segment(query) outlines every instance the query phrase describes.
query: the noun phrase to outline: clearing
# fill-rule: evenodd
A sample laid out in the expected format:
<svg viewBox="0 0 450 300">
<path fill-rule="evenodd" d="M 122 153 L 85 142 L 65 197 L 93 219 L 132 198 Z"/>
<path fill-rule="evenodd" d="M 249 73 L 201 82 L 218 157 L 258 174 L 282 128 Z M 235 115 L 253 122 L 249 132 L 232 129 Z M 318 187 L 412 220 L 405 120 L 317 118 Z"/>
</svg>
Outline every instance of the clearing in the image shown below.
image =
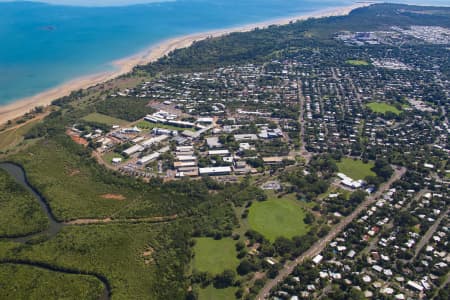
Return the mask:
<svg viewBox="0 0 450 300">
<path fill-rule="evenodd" d="M 373 162 L 364 163 L 364 162 L 358 159 L 347 158 L 344 158 L 339 162 L 337 164 L 340 173 L 341 172 L 350 177 L 354 180 L 358 180 L 363 179 L 368 176 L 377 176 L 371 169 L 375 166 Z"/>
<path fill-rule="evenodd" d="M 220 240 L 216 240 L 212 238 L 195 238 L 196 243 L 194 248 L 195 256 L 193 261 L 195 270 L 196 269 L 203 272 L 208 272 L 214 275 L 221 273 L 226 269 L 230 269 L 234 270 L 237 268 L 239 261 L 237 258 L 237 253 L 235 247 L 236 241 L 229 238 L 224 238 Z"/>
<path fill-rule="evenodd" d="M 129 122 L 124 120 L 108 116 L 103 114 L 97 113 L 92 113 L 82 118 L 84 119 L 83 120 L 90 122 L 92 122 L 104 124 L 112 126 L 113 125 L 117 125 L 124 126 L 128 124 Z"/>
<path fill-rule="evenodd" d="M 115 200 L 122 201 L 126 199 L 127 198 L 120 194 L 105 194 L 101 195 L 101 198 Z"/>
<path fill-rule="evenodd" d="M 24 135 L 30 130 L 37 124 L 42 120 L 40 119 L 33 119 L 24 124 L 22 124 L 13 128 L 0 132 L 0 149 L 7 149 L 12 148 L 20 143 L 24 140 Z"/>
<path fill-rule="evenodd" d="M 214 288 L 211 284 L 209 286 L 203 289 L 199 289 L 199 300 L 222 300 L 235 299 L 235 293 L 238 289 L 235 287 L 230 287 L 222 289 L 218 289 Z"/>
<path fill-rule="evenodd" d="M 384 114 L 388 112 L 394 113 L 394 114 L 398 115 L 402 112 L 394 106 L 387 103 L 377 102 L 371 102 L 373 103 L 368 103 L 367 106 L 371 111 Z"/>
<path fill-rule="evenodd" d="M 308 231 L 308 227 L 304 222 L 305 212 L 300 203 L 295 202 L 299 200 L 283 199 L 268 199 L 267 201 L 257 202 L 255 201 L 250 208 L 248 219 L 250 227 L 260 233 L 272 242 L 278 237 L 282 236 L 288 238 L 304 234 Z"/>
<path fill-rule="evenodd" d="M 354 66 L 369 66 L 370 64 L 370 63 L 364 60 L 347 60 L 346 63 Z"/>
</svg>

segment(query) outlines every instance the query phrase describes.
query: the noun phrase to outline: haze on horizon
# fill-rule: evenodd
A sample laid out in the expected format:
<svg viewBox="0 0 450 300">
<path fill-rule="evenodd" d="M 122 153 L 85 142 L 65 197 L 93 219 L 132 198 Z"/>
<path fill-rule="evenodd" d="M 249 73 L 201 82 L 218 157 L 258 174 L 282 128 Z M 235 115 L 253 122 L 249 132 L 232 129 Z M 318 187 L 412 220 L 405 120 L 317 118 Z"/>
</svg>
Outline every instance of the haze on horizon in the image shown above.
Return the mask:
<svg viewBox="0 0 450 300">
<path fill-rule="evenodd" d="M 173 2 L 177 0 L 0 0 L 0 2 L 39 2 L 59 5 L 82 6 L 123 6 L 130 5 L 143 4 L 163 2 Z"/>
<path fill-rule="evenodd" d="M 174 2 L 178 0 L 0 0 L 0 2 L 39 2 L 59 5 L 82 6 L 123 6 L 140 4 L 144 4 L 166 2 Z M 375 0 L 372 2 L 378 2 L 399 3 L 417 5 L 429 5 L 448 6 L 450 5 L 449 0 L 389 0 L 385 0 L 379 1 Z M 343 0 L 343 5 L 348 4 L 348 1 Z M 325 0 L 317 0 L 320 1 L 327 1 Z"/>
</svg>

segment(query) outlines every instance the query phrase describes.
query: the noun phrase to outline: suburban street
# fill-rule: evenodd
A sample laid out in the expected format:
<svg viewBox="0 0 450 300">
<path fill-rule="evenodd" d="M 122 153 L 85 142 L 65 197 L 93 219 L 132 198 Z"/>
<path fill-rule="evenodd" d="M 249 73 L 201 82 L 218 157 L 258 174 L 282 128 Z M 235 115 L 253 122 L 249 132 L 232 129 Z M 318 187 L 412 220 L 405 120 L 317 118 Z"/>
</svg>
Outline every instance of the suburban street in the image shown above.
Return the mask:
<svg viewBox="0 0 450 300">
<path fill-rule="evenodd" d="M 336 237 L 364 210 L 377 201 L 380 196 L 391 187 L 393 183 L 401 178 L 406 173 L 406 168 L 394 168 L 395 172 L 388 181 L 381 185 L 377 192 L 370 196 L 354 210 L 354 212 L 345 218 L 337 225 L 323 238 L 318 241 L 304 253 L 293 261 L 287 262 L 276 278 L 268 281 L 260 291 L 256 298 L 260 300 L 267 299 L 270 294 L 270 292 L 276 285 L 284 280 L 288 275 L 292 273 L 295 267 L 306 260 L 314 257 L 324 250 L 327 245 Z"/>
</svg>

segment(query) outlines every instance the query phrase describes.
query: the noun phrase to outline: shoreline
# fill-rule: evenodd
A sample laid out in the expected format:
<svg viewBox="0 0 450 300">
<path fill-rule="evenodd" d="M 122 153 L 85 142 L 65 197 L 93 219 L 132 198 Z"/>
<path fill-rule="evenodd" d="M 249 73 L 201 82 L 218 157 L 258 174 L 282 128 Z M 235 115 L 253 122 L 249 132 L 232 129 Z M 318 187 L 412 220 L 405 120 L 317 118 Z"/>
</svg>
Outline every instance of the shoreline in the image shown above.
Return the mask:
<svg viewBox="0 0 450 300">
<path fill-rule="evenodd" d="M 171 38 L 162 41 L 149 47 L 145 50 L 131 56 L 120 59 L 112 62 L 116 70 L 97 73 L 76 78 L 61 84 L 55 87 L 32 96 L 16 100 L 13 102 L 0 107 L 0 124 L 5 124 L 8 120 L 12 120 L 29 112 L 37 106 L 46 106 L 50 105 L 52 101 L 62 97 L 67 96 L 73 91 L 88 88 L 114 79 L 120 76 L 131 72 L 135 66 L 151 63 L 177 49 L 189 47 L 193 42 L 203 40 L 210 37 L 217 37 L 226 35 L 235 32 L 247 32 L 257 28 L 265 28 L 271 25 L 285 25 L 291 22 L 306 20 L 310 18 L 318 18 L 348 15 L 352 10 L 363 7 L 370 6 L 371 2 L 363 2 L 353 4 L 348 6 L 336 7 L 315 11 L 296 16 L 287 17 L 260 22 L 236 27 L 197 33 Z"/>
</svg>

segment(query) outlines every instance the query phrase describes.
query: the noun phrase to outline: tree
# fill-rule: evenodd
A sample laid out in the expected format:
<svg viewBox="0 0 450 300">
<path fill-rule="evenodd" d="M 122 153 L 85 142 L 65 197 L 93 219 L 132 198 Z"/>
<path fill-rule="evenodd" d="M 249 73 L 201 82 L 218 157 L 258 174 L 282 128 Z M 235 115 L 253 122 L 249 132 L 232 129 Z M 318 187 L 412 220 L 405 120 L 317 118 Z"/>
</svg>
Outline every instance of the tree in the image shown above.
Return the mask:
<svg viewBox="0 0 450 300">
<path fill-rule="evenodd" d="M 312 224 L 313 223 L 315 219 L 313 215 L 311 213 L 307 213 L 304 219 L 304 223 L 310 225 L 308 224 Z"/>
<path fill-rule="evenodd" d="M 242 241 L 240 241 L 236 243 L 236 250 L 239 251 L 240 251 L 245 248 L 245 243 Z"/>
<path fill-rule="evenodd" d="M 239 265 L 237 268 L 237 270 L 238 274 L 242 276 L 254 271 L 258 269 L 256 265 L 256 264 L 253 263 L 246 259 L 244 259 Z"/>
<path fill-rule="evenodd" d="M 270 268 L 267 273 L 268 278 L 272 278 L 272 279 L 276 277 L 279 273 L 277 269 L 278 268 Z"/>
<path fill-rule="evenodd" d="M 225 270 L 221 273 L 215 276 L 214 281 L 214 287 L 217 288 L 225 288 L 230 286 L 234 284 L 235 279 L 236 275 L 235 271 L 227 269 L 228 270 Z"/>
<path fill-rule="evenodd" d="M 274 246 L 277 252 L 282 256 L 288 253 L 291 253 L 295 247 L 295 245 L 293 241 L 287 238 L 283 237 L 279 237 L 275 239 Z"/>
<path fill-rule="evenodd" d="M 419 223 L 419 220 L 414 216 L 409 213 L 410 212 L 404 211 L 400 211 L 399 213 L 394 216 L 394 224 L 397 226 L 404 226 L 408 227 L 413 226 Z"/>
<path fill-rule="evenodd" d="M 367 193 L 361 190 L 358 190 L 351 194 L 350 198 L 349 199 L 349 203 L 353 205 L 357 205 L 364 201 L 365 197 L 366 197 Z"/>
<path fill-rule="evenodd" d="M 378 176 L 384 179 L 384 181 L 386 181 L 392 176 L 393 172 L 394 172 L 392 168 L 389 164 L 387 160 L 383 159 L 377 159 L 373 168 L 372 169 L 377 175 Z"/>
</svg>

